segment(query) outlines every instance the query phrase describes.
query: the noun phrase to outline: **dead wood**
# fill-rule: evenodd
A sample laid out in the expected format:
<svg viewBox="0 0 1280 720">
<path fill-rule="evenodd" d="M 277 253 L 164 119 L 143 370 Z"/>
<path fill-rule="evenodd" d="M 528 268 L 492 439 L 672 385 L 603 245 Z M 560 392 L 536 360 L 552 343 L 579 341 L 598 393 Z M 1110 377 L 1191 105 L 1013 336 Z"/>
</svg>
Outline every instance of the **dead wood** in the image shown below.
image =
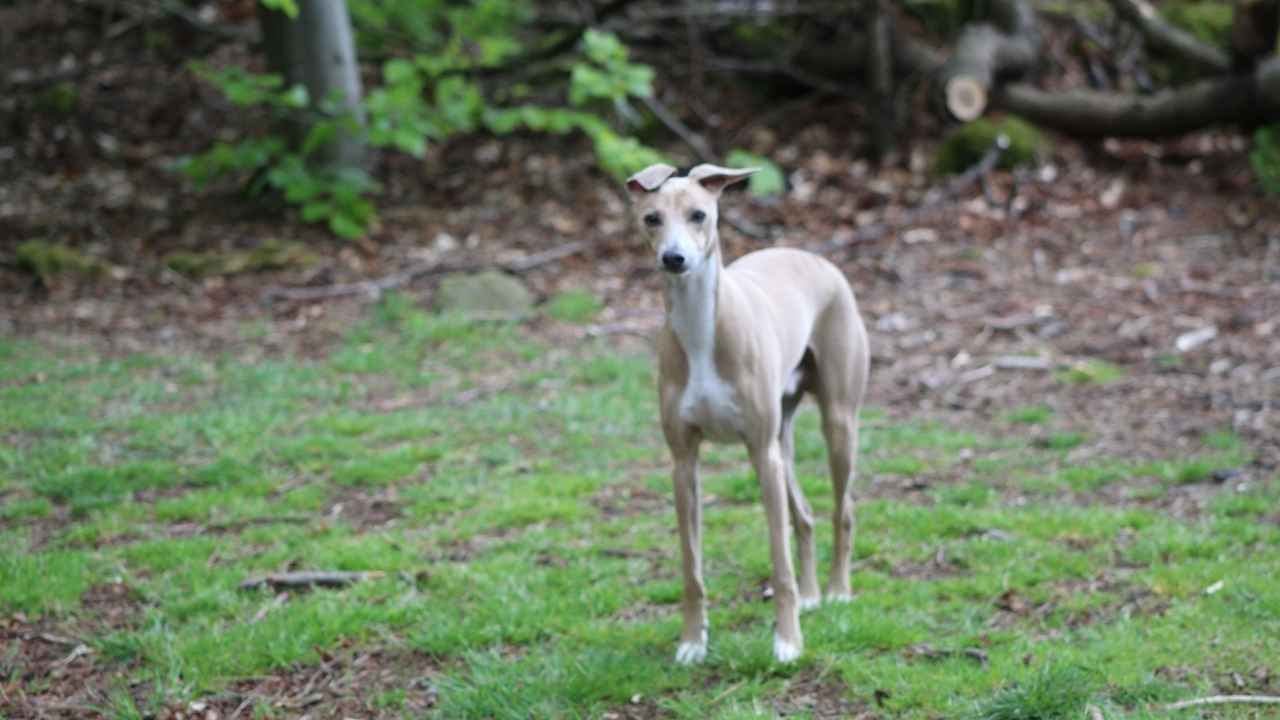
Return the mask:
<svg viewBox="0 0 1280 720">
<path fill-rule="evenodd" d="M 1218 75 L 1228 72 L 1231 66 L 1227 53 L 1220 49 L 1202 42 L 1194 36 L 1164 20 L 1157 9 L 1145 0 L 1108 0 L 1118 16 L 1131 23 L 1141 31 L 1149 46 L 1192 63 L 1204 73 Z"/>
<path fill-rule="evenodd" d="M 271 574 L 247 579 L 238 586 L 242 590 L 249 590 L 264 586 L 270 586 L 277 590 L 289 588 L 332 587 L 342 587 L 366 580 L 375 579 L 385 576 L 385 572 L 377 571 L 345 572 L 340 571 L 302 571 Z"/>
<path fill-rule="evenodd" d="M 1207 705 L 1240 704 L 1280 704 L 1280 696 L 1221 695 L 1185 700 L 1165 705 L 1161 709 L 1168 710 L 1174 710 Z"/>
<path fill-rule="evenodd" d="M 266 289 L 262 295 L 262 302 L 269 303 L 277 299 L 296 301 L 309 301 L 356 295 L 366 295 L 375 299 L 385 292 L 423 277 L 456 272 L 476 272 L 488 269 L 496 269 L 514 274 L 524 273 L 581 252 L 589 245 L 584 241 L 574 241 L 509 262 L 483 262 L 448 264 L 434 261 L 415 265 L 399 272 L 376 279 L 350 283 L 311 287 L 288 287 L 274 286 Z"/>
<path fill-rule="evenodd" d="M 939 105 L 951 119 L 967 122 L 976 119 L 984 113 L 997 81 L 1026 75 L 1038 62 L 1041 42 L 1034 11 L 1025 0 L 994 0 L 992 4 L 992 23 L 983 22 L 967 25 L 958 36 L 952 54 L 937 72 L 936 85 Z"/>
<path fill-rule="evenodd" d="M 1219 124 L 1239 124 L 1249 126 L 1280 119 L 1280 59 L 1273 58 L 1260 65 L 1253 75 L 1219 77 L 1147 96 L 1080 90 L 1049 92 L 1024 84 L 1011 84 L 1001 89 L 995 100 L 1000 107 L 1041 126 L 1079 137 L 1168 137 Z"/>
</svg>

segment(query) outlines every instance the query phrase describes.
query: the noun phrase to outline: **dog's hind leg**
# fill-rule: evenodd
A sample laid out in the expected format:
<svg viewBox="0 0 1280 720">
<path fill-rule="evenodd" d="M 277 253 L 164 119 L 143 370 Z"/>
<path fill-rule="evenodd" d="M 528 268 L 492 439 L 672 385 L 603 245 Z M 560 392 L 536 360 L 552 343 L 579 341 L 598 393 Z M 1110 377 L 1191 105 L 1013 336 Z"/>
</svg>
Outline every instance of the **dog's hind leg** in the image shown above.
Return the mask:
<svg viewBox="0 0 1280 720">
<path fill-rule="evenodd" d="M 782 415 L 779 439 L 786 476 L 788 503 L 797 543 L 798 604 L 801 612 L 816 608 L 820 603 L 820 597 L 815 557 L 814 516 L 796 476 L 794 458 L 794 414 L 804 395 L 808 391 L 814 367 L 811 353 L 807 353 L 800 367 L 795 370 L 795 380 L 782 399 Z"/>
<path fill-rule="evenodd" d="M 815 341 L 821 343 L 823 338 L 830 343 L 830 348 L 819 346 L 817 350 L 817 381 L 815 390 L 822 418 L 823 430 L 827 445 L 834 497 L 833 521 L 835 538 L 830 575 L 825 594 L 829 601 L 844 602 L 852 597 L 849 578 L 854 529 L 854 503 L 851 490 L 855 472 L 859 440 L 859 414 L 867 382 L 869 359 L 865 329 L 857 313 L 852 297 L 846 302 L 837 303 L 826 315 Z"/>
</svg>

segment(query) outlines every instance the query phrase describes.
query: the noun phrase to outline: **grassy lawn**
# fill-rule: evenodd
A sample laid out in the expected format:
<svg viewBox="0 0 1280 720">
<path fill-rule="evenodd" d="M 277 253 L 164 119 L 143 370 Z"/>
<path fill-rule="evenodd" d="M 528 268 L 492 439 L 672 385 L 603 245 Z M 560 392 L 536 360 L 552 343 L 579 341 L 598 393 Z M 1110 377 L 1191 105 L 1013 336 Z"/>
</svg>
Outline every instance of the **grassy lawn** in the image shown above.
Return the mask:
<svg viewBox="0 0 1280 720">
<path fill-rule="evenodd" d="M 598 342 L 555 346 L 515 326 L 436 317 L 394 296 L 382 301 L 326 359 L 242 360 L 155 353 L 123 358 L 0 339 L 0 716 L 25 717 L 37 699 L 78 677 L 81 709 L 126 719 L 199 701 L 247 717 L 323 717 L 344 686 L 359 704 L 345 714 L 453 718 L 858 716 L 1078 719 L 1093 704 L 1108 718 L 1169 717 L 1159 703 L 1218 692 L 1265 692 L 1280 671 L 1280 485 L 1273 476 L 1213 483 L 1213 471 L 1247 464 L 1251 451 L 1229 432 L 1212 435 L 1192 454 L 1154 460 L 1118 457 L 1067 462 L 1091 428 L 1059 426 L 1046 405 L 1000 408 L 983 427 L 951 427 L 940 421 L 895 422 L 873 408 L 865 414 L 853 604 L 822 607 L 802 618 L 807 654 L 791 667 L 771 662 L 771 607 L 761 594 L 770 569 L 759 492 L 740 447 L 706 450 L 706 562 L 712 626 L 708 663 L 689 670 L 672 663 L 678 632 L 678 558 L 666 452 L 657 429 L 652 359 Z M 820 568 L 831 548 L 829 485 L 815 411 L 804 409 L 797 435 L 799 473 L 820 517 Z M 247 577 L 288 569 L 384 571 L 384 576 L 345 588 L 307 591 L 239 590 Z M 1196 513 L 1171 512 L 1168 500 L 1188 491 L 1208 496 Z M 1214 716 L 1257 717 L 1259 707 L 1232 707 Z M 36 633 L 72 639 L 53 653 Z M 38 662 L 41 648 L 69 661 Z"/>
</svg>

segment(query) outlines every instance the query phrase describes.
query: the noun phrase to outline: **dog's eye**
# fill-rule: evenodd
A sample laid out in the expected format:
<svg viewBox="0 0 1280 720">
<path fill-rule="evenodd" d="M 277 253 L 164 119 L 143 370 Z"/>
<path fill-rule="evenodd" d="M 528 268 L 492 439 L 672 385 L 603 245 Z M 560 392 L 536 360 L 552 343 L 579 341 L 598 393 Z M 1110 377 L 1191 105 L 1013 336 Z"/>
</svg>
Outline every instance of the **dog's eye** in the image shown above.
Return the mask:
<svg viewBox="0 0 1280 720">
<path fill-rule="evenodd" d="M 662 217 L 657 213 L 649 213 L 643 216 L 643 220 L 646 226 L 653 227 L 659 227 L 662 223 Z"/>
<path fill-rule="evenodd" d="M 699 223 L 703 222 L 706 218 L 706 214 L 701 210 L 694 210 L 689 216 L 690 221 L 694 223 Z"/>
</svg>

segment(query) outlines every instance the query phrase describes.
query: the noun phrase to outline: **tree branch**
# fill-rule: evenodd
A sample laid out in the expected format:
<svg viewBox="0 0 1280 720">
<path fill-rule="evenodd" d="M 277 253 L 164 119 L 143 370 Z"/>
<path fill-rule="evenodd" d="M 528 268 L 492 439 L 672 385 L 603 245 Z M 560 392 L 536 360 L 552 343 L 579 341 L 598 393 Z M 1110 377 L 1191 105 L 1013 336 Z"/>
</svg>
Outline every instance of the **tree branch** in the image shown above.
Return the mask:
<svg viewBox="0 0 1280 720">
<path fill-rule="evenodd" d="M 1231 63 L 1226 51 L 1204 43 L 1189 33 L 1165 21 L 1160 15 L 1158 10 L 1145 0 L 1108 0 L 1117 15 L 1136 26 L 1152 47 L 1191 62 L 1201 70 L 1213 74 L 1223 74 L 1230 71 Z"/>
<path fill-rule="evenodd" d="M 454 272 L 473 272 L 495 267 L 510 273 L 522 273 L 578 253 L 589 246 L 585 241 L 574 241 L 521 259 L 504 263 L 475 263 L 449 264 L 437 262 L 422 263 L 381 278 L 351 283 L 312 287 L 269 287 L 263 292 L 262 300 L 265 304 L 278 299 L 297 301 L 309 301 L 356 295 L 379 297 L 382 293 L 422 277 Z"/>
</svg>

